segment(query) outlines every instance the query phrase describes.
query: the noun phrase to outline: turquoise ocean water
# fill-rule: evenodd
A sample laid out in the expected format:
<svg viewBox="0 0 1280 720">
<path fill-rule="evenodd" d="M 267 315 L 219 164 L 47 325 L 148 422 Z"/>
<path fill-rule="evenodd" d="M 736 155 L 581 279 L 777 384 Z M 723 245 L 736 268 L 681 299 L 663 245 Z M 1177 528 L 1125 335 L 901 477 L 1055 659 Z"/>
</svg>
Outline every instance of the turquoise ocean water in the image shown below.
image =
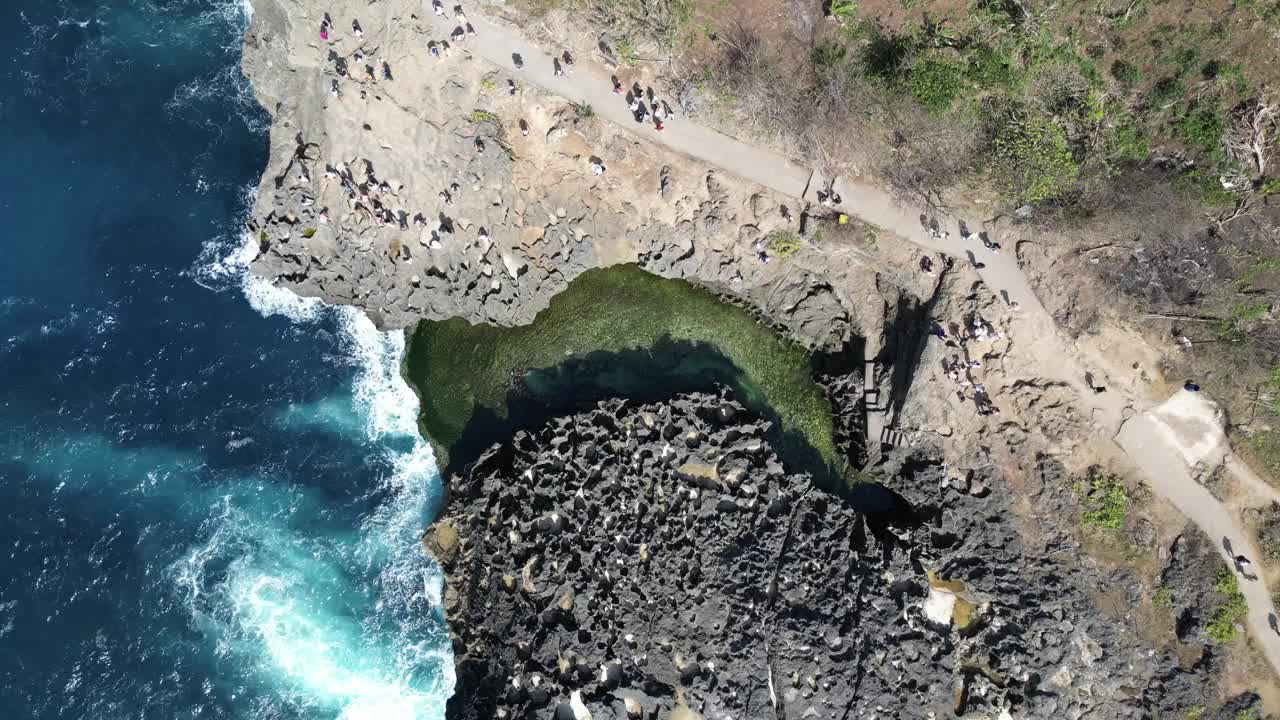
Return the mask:
<svg viewBox="0 0 1280 720">
<path fill-rule="evenodd" d="M 379 333 L 357 312 L 305 302 L 247 276 L 243 226 L 252 188 L 265 162 L 267 121 L 238 70 L 240 37 L 252 7 L 236 0 L 9 0 L 0 29 L 9 52 L 0 95 L 0 202 L 4 215 L 0 281 L 0 705 L 6 718 L 440 718 L 453 681 L 447 636 L 438 606 L 440 575 L 420 554 L 417 537 L 439 501 L 440 487 L 428 446 L 415 434 L 416 399 L 397 375 L 403 338 Z"/>
</svg>

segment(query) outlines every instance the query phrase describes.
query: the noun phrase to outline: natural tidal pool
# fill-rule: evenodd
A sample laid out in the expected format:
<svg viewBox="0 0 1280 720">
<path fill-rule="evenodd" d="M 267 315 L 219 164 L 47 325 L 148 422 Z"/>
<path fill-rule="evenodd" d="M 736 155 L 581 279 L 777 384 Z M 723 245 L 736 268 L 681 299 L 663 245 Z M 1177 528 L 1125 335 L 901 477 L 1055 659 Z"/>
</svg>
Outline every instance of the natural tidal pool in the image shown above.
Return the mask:
<svg viewBox="0 0 1280 720">
<path fill-rule="evenodd" d="M 568 285 L 530 325 L 512 328 L 470 324 L 460 319 L 421 322 L 410 331 L 404 369 L 407 380 L 423 396 L 420 424 L 424 436 L 432 439 L 445 472 L 456 472 L 490 444 L 508 439 L 512 432 L 604 397 L 622 396 L 641 401 L 662 399 L 679 392 L 728 386 L 747 407 L 774 421 L 770 440 L 792 468 L 810 471 L 819 480 L 839 483 L 846 469 L 833 440 L 832 405 L 813 375 L 808 351 L 757 321 L 748 311 L 720 300 L 713 292 L 688 282 L 657 277 L 631 264 L 585 272 Z"/>
</svg>

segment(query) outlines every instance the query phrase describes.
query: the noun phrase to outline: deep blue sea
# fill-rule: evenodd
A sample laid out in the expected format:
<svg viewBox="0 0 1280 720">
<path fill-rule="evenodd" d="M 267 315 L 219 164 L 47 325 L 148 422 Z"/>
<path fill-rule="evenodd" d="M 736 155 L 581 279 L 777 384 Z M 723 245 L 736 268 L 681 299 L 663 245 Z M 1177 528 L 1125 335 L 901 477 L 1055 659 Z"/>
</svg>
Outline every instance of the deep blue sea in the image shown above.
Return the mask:
<svg viewBox="0 0 1280 720">
<path fill-rule="evenodd" d="M 238 0 L 5 0 L 0 28 L 8 59 L 0 73 L 0 207 L 0 513 L 0 718 L 439 718 L 453 682 L 451 653 L 438 605 L 440 574 L 419 552 L 418 535 L 435 510 L 441 492 L 430 451 L 415 433 L 416 400 L 398 376 L 403 336 L 379 334 L 359 313 L 303 301 L 246 276 L 243 228 L 251 191 L 265 162 L 267 121 L 238 70 L 240 36 L 252 9 Z"/>
</svg>

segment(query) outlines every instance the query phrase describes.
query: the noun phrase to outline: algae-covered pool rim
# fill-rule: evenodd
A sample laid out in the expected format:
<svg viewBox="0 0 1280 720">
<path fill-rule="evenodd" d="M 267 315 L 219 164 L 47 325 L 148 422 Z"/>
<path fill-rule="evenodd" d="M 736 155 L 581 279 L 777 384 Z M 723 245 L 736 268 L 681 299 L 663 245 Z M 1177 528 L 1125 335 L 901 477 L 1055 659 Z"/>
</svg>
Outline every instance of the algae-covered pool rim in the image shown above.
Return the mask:
<svg viewBox="0 0 1280 720">
<path fill-rule="evenodd" d="M 798 436 L 820 462 L 804 468 L 819 474 L 845 475 L 845 464 L 834 444 L 832 406 L 812 373 L 810 350 L 759 321 L 752 313 L 696 283 L 654 275 L 631 263 L 589 270 L 574 278 L 528 325 L 513 327 L 468 322 L 460 318 L 421 321 L 405 331 L 407 347 L 401 373 L 420 398 L 420 429 L 441 453 L 441 466 L 451 465 L 449 455 L 479 410 L 502 420 L 513 390 L 526 390 L 519 379 L 531 371 L 544 371 L 592 357 L 608 363 L 611 353 L 632 362 L 637 354 L 672 348 L 721 357 L 734 372 L 728 382 L 706 382 L 705 390 L 719 384 L 730 385 L 744 405 L 774 421 L 780 434 Z"/>
</svg>

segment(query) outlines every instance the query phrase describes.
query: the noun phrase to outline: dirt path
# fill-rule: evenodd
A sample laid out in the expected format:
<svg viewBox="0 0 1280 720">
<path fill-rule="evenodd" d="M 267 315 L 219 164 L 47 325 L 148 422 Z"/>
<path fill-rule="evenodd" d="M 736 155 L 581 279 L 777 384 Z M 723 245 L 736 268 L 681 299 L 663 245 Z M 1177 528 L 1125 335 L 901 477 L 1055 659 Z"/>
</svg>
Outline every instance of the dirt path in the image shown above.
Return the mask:
<svg viewBox="0 0 1280 720">
<path fill-rule="evenodd" d="M 1114 438 L 1156 492 L 1166 498 L 1219 545 L 1228 537 L 1236 551 L 1257 558 L 1257 553 L 1241 525 L 1194 477 L 1149 412 L 1125 421 L 1133 403 L 1119 392 L 1095 393 L 1084 383 L 1085 372 L 1106 366 L 1108 358 L 1088 358 L 1061 334 L 1053 319 L 1039 301 L 1012 250 L 993 254 L 976 239 L 961 240 L 953 218 L 949 238 L 931 237 L 922 225 L 923 208 L 903 204 L 885 191 L 862 182 L 840 179 L 833 186 L 842 199 L 839 209 L 925 248 L 985 264 L 977 272 L 988 288 L 1006 302 L 1018 302 L 1019 308 L 1012 334 L 1020 340 L 1019 351 L 1028 355 L 1028 365 L 1043 375 L 1037 380 L 1063 383 L 1073 388 L 1093 419 L 1094 430 L 1103 442 Z M 455 46 L 454 57 L 461 53 L 484 59 L 516 77 L 518 83 L 532 83 L 573 102 L 590 104 L 598 117 L 634 131 L 637 135 L 789 196 L 814 202 L 830 181 L 776 154 L 757 148 L 678 116 L 659 133 L 650 122 L 636 123 L 623 97 L 613 93 L 610 70 L 581 57 L 567 76 L 555 76 L 552 57 L 512 31 L 473 14 L 467 17 L 478 33 Z M 1248 627 L 1276 671 L 1280 674 L 1280 636 L 1269 628 L 1268 615 L 1275 612 L 1263 577 L 1240 585 L 1249 602 Z M 446 39 L 458 23 L 453 18 L 451 1 L 445 17 L 435 16 L 428 1 L 423 5 L 440 39 Z M 524 69 L 515 70 L 512 53 L 522 56 Z M 1233 471 L 1243 463 L 1230 462 Z M 981 224 L 969 224 L 976 233 Z"/>
<path fill-rule="evenodd" d="M 1232 554 L 1226 550 L 1224 539 L 1229 542 L 1233 553 L 1242 554 L 1256 561 L 1260 555 L 1255 545 L 1227 510 L 1206 488 L 1195 481 L 1185 463 L 1174 460 L 1181 450 L 1170 441 L 1161 423 L 1151 411 L 1134 417 L 1125 423 L 1115 440 L 1147 478 L 1148 484 L 1206 533 L 1229 566 L 1233 565 Z M 1248 602 L 1247 627 L 1256 644 L 1261 648 L 1273 667 L 1280 668 L 1280 634 L 1270 628 L 1270 617 L 1275 612 L 1265 579 L 1254 561 L 1252 571 L 1259 576 L 1255 581 L 1240 579 L 1240 587 Z"/>
<path fill-rule="evenodd" d="M 1242 460 L 1233 454 L 1227 457 L 1225 463 L 1228 471 L 1236 477 L 1253 493 L 1269 502 L 1280 503 L 1280 490 L 1259 476 Z"/>
</svg>

